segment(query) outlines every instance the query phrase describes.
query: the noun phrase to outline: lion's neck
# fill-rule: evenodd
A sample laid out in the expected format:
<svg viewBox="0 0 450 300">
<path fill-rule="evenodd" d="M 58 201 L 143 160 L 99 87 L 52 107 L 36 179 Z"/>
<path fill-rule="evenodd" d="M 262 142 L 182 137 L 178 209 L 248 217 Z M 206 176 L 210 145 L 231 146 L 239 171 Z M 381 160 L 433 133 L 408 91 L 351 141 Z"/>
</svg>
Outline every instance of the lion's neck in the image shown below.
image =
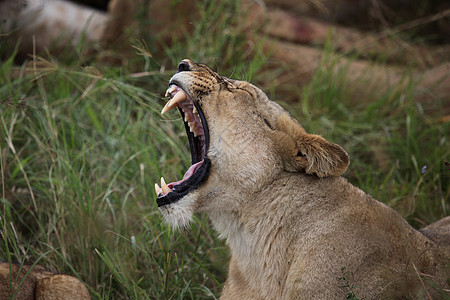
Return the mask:
<svg viewBox="0 0 450 300">
<path fill-rule="evenodd" d="M 239 216 L 229 213 L 222 213 L 215 214 L 209 214 L 215 229 L 219 232 L 221 238 L 225 239 L 233 255 L 236 255 L 240 261 L 246 261 L 250 257 L 252 250 L 250 249 L 254 246 L 252 242 L 253 238 L 254 238 L 252 234 L 245 229 L 245 225 L 242 223 Z"/>
<path fill-rule="evenodd" d="M 236 268 L 233 273 L 229 271 L 229 278 L 238 271 L 252 289 L 260 294 L 263 299 L 275 299 L 279 298 L 287 275 L 287 249 L 284 247 L 286 243 L 281 236 L 278 236 L 281 231 L 274 226 L 274 231 L 267 231 L 263 228 L 257 229 L 256 231 L 250 230 L 248 224 L 243 223 L 241 218 L 221 213 L 210 217 L 215 228 L 226 241 L 230 249 L 232 257 Z"/>
<path fill-rule="evenodd" d="M 241 275 L 255 291 L 261 291 L 261 299 L 276 299 L 282 297 L 281 293 L 284 287 L 293 253 L 296 249 L 292 247 L 294 237 L 291 233 L 294 226 L 296 231 L 308 231 L 311 226 L 315 226 L 310 217 L 320 210 L 324 196 L 333 185 L 347 184 L 344 179 L 336 178 L 319 179 L 313 176 L 291 175 L 287 174 L 261 189 L 255 189 L 255 193 L 236 199 L 236 193 L 233 199 L 227 198 L 223 192 L 220 202 L 223 204 L 219 210 L 207 211 L 215 228 L 226 241 L 231 251 L 233 264 Z M 313 185 L 320 186 L 313 191 L 309 187 Z M 339 201 L 335 204 L 329 203 L 326 205 L 339 205 Z M 233 272 L 229 272 L 229 276 L 233 276 Z M 292 209 L 302 207 L 306 209 Z M 298 240 L 297 244 L 302 245 Z"/>
<path fill-rule="evenodd" d="M 220 233 L 220 237 L 225 238 L 228 245 L 231 251 L 232 258 L 240 272 L 253 288 L 255 290 L 261 291 L 264 299 L 275 298 L 280 296 L 287 275 L 289 258 L 291 249 L 288 247 L 289 241 L 285 234 L 284 228 L 285 214 L 283 210 L 285 206 L 281 205 L 275 209 L 271 206 L 277 199 L 269 199 L 270 195 L 269 196 L 262 191 L 258 198 L 254 196 L 251 200 L 251 204 L 243 206 L 241 211 L 228 211 L 224 210 L 216 212 L 210 212 L 209 215 L 215 229 Z"/>
</svg>

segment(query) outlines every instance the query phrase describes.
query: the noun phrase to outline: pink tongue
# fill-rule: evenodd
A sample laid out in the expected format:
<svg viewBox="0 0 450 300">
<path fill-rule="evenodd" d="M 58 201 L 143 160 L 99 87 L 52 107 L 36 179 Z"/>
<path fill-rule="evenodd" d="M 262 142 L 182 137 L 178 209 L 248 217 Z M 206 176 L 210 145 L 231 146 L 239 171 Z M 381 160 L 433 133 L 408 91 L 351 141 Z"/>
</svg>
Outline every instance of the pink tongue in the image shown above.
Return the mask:
<svg viewBox="0 0 450 300">
<path fill-rule="evenodd" d="M 203 160 L 199 162 L 192 165 L 187 171 L 184 175 L 182 180 L 176 182 L 172 182 L 168 184 L 168 187 L 171 189 L 173 189 L 173 186 L 177 185 L 185 181 L 186 180 L 195 173 L 196 170 L 200 167 L 203 162 Z"/>
</svg>

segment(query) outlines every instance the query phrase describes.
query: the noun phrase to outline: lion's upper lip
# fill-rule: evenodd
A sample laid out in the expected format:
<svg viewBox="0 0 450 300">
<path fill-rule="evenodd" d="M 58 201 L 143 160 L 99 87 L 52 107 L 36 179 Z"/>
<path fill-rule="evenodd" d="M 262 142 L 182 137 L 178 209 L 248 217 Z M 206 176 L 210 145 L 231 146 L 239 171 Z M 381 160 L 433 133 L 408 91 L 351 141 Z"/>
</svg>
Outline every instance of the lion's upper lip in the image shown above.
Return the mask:
<svg viewBox="0 0 450 300">
<path fill-rule="evenodd" d="M 184 121 L 189 143 L 191 154 L 192 165 L 185 174 L 182 180 L 166 184 L 163 176 L 161 179 L 161 188 L 155 183 L 155 190 L 158 196 L 157 200 L 158 206 L 160 206 L 175 202 L 204 182 L 209 172 L 210 162 L 206 156 L 209 144 L 209 132 L 206 120 L 202 110 L 196 101 L 192 100 L 189 94 L 181 88 L 178 84 L 171 82 L 167 90 L 165 95 L 170 98 L 162 110 L 161 115 L 176 107 L 178 108 Z"/>
</svg>

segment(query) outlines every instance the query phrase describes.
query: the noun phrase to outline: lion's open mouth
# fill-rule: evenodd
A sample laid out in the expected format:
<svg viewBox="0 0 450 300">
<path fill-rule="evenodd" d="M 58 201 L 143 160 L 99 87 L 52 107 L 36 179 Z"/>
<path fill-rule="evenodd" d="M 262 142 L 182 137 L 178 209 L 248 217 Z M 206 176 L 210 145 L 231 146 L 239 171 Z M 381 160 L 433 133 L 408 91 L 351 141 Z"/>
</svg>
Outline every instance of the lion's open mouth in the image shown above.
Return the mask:
<svg viewBox="0 0 450 300">
<path fill-rule="evenodd" d="M 161 115 L 172 109 L 178 107 L 184 122 L 188 138 L 191 154 L 192 165 L 184 175 L 182 180 L 166 184 L 163 176 L 161 179 L 161 188 L 155 183 L 155 189 L 157 196 L 157 203 L 159 207 L 167 204 L 174 203 L 199 186 L 206 180 L 210 167 L 210 161 L 206 156 L 209 144 L 209 133 L 207 123 L 204 115 L 198 104 L 182 89 L 176 84 L 171 82 L 165 96 L 171 98 L 162 110 Z"/>
</svg>

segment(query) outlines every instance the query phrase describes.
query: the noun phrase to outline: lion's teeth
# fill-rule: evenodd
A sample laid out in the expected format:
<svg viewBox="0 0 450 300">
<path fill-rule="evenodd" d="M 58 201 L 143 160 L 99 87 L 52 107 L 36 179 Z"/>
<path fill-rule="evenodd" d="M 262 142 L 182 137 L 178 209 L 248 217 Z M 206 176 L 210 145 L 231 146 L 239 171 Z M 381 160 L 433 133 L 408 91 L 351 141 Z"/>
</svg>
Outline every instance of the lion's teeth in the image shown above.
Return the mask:
<svg viewBox="0 0 450 300">
<path fill-rule="evenodd" d="M 195 122 L 188 122 L 188 125 L 190 129 L 190 132 L 194 132 L 194 130 Z"/>
<path fill-rule="evenodd" d="M 170 110 L 172 108 L 170 107 L 171 105 L 172 100 L 169 100 L 166 104 L 161 112 L 161 114 L 163 114 Z"/>
<path fill-rule="evenodd" d="M 172 99 L 168 101 L 161 112 L 161 114 L 163 114 L 175 107 L 177 107 L 179 102 L 183 101 L 187 99 L 187 96 L 185 92 L 181 90 L 179 92 L 175 94 L 175 95 Z"/>
<path fill-rule="evenodd" d="M 198 136 L 198 131 L 196 122 L 195 121 L 193 122 L 188 122 L 189 128 L 191 133 L 192 132 L 195 138 L 196 137 Z"/>
<path fill-rule="evenodd" d="M 167 193 L 171 192 L 171 190 L 167 185 L 165 182 L 164 178 L 162 176 L 161 179 L 161 187 L 163 194 L 169 194 Z"/>
<path fill-rule="evenodd" d="M 192 109 L 193 113 L 198 113 L 198 112 L 195 106 L 193 106 L 193 111 Z"/>
<path fill-rule="evenodd" d="M 169 97 L 171 93 L 173 93 L 176 89 L 177 88 L 173 85 L 171 85 L 167 90 L 165 94 L 165 97 Z"/>
<path fill-rule="evenodd" d="M 157 197 L 160 193 L 161 189 L 158 185 L 159 184 L 155 183 L 155 190 Z"/>
</svg>

